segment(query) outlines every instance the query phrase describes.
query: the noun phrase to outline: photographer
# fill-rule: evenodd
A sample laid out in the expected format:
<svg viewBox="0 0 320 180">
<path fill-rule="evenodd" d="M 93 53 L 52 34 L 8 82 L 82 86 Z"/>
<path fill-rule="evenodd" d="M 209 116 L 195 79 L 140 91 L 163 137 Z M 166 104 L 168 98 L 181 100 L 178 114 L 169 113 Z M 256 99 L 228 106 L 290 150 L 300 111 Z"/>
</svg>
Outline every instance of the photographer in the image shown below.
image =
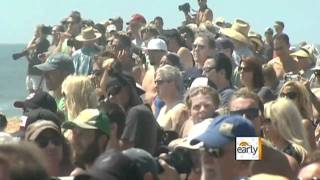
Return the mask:
<svg viewBox="0 0 320 180">
<path fill-rule="evenodd" d="M 39 60 L 38 55 L 47 51 L 50 45 L 50 43 L 47 39 L 47 35 L 51 34 L 51 27 L 48 27 L 44 25 L 38 25 L 36 28 L 33 39 L 30 41 L 26 48 L 23 52 L 13 54 L 13 59 L 16 60 L 24 56 L 26 56 L 28 61 L 28 67 L 27 71 L 26 84 L 28 92 L 30 93 L 34 92 L 40 88 L 41 88 L 41 78 L 42 72 L 32 66 L 42 63 L 40 59 Z"/>
<path fill-rule="evenodd" d="M 212 21 L 213 19 L 213 13 L 211 9 L 207 7 L 207 0 L 196 0 L 198 1 L 199 9 L 196 14 L 190 16 L 190 7 L 189 3 L 186 3 L 178 7 L 181 12 L 182 10 L 184 14 L 186 19 L 186 24 L 194 23 L 198 25 L 198 26 L 202 23 L 203 23 L 207 21 Z"/>
</svg>

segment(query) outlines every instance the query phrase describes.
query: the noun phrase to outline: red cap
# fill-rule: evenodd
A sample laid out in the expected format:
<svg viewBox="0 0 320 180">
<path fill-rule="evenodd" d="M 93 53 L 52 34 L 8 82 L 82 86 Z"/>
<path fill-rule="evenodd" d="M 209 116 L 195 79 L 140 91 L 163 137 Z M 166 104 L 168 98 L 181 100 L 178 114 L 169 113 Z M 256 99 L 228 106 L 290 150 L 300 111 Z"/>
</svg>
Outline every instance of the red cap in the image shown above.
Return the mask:
<svg viewBox="0 0 320 180">
<path fill-rule="evenodd" d="M 130 21 L 126 23 L 129 24 L 131 22 L 141 22 L 146 23 L 146 21 L 143 15 L 139 14 L 134 14 L 133 16 L 132 14 Z"/>
</svg>

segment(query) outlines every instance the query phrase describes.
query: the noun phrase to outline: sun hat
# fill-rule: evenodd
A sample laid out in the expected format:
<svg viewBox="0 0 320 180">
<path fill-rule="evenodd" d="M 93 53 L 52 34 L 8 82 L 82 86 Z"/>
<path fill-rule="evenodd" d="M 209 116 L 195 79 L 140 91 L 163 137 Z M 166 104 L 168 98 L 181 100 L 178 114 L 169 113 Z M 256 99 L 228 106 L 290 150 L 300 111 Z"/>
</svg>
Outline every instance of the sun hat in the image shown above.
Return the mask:
<svg viewBox="0 0 320 180">
<path fill-rule="evenodd" d="M 75 39 L 81 42 L 85 42 L 92 41 L 96 40 L 101 37 L 101 33 L 100 33 L 92 27 L 87 27 L 83 29 L 82 28 L 81 34 L 77 36 L 76 37 Z"/>
<path fill-rule="evenodd" d="M 222 34 L 227 36 L 231 38 L 244 43 L 248 43 L 248 34 L 250 27 L 250 25 L 246 22 L 240 19 L 236 19 L 234 23 L 232 24 L 231 28 L 225 28 L 220 30 Z"/>
<path fill-rule="evenodd" d="M 159 38 L 154 38 L 156 39 L 151 39 L 148 44 L 147 46 L 147 50 L 156 50 L 167 51 L 167 46 L 164 40 L 163 40 Z"/>
<path fill-rule="evenodd" d="M 199 142 L 199 143 L 191 145 L 192 144 L 190 144 L 192 140 L 205 132 L 213 120 L 213 118 L 208 118 L 192 127 L 187 137 L 183 138 L 179 138 L 174 140 L 169 143 L 169 147 L 176 149 L 177 148 L 184 148 L 194 150 L 200 149 L 203 144 Z"/>
<path fill-rule="evenodd" d="M 192 145 L 202 142 L 207 146 L 212 147 L 221 148 L 230 143 L 234 141 L 235 141 L 236 137 L 256 137 L 256 134 L 255 129 L 251 122 L 241 116 L 237 115 L 226 115 L 222 116 L 219 116 L 212 121 L 212 122 L 203 134 L 193 139 L 190 143 Z"/>
<path fill-rule="evenodd" d="M 62 127 L 66 129 L 72 129 L 76 127 L 84 129 L 98 129 L 105 133 L 106 135 L 110 135 L 111 131 L 111 128 L 110 121 L 107 115 L 103 113 L 102 113 L 97 109 L 86 109 L 82 111 L 81 111 L 77 117 L 73 120 L 71 121 L 67 121 L 62 124 Z"/>
<path fill-rule="evenodd" d="M 255 32 L 251 31 L 250 31 L 248 35 L 250 41 L 251 41 L 257 44 L 260 50 L 261 49 L 264 47 L 264 46 L 261 35 Z"/>
<path fill-rule="evenodd" d="M 14 103 L 14 107 L 18 108 L 29 109 L 31 110 L 32 109 L 42 108 L 47 109 L 53 112 L 57 112 L 57 105 L 54 98 L 48 93 L 46 92 L 40 91 L 36 91 L 38 92 L 32 93 L 23 101 L 15 101 Z"/>
<path fill-rule="evenodd" d="M 30 124 L 30 125 L 27 129 L 25 135 L 25 139 L 33 141 L 34 140 L 38 137 L 40 133 L 47 129 L 51 129 L 55 131 L 59 134 L 61 134 L 61 132 L 59 128 L 56 124 L 51 121 L 44 120 L 40 120 Z"/>
<path fill-rule="evenodd" d="M 45 63 L 33 66 L 40 70 L 46 72 L 55 70 L 59 70 L 67 72 L 71 74 L 74 73 L 75 70 L 73 62 L 70 56 L 67 55 L 62 53 L 57 53 L 57 54 L 50 56 Z"/>
</svg>

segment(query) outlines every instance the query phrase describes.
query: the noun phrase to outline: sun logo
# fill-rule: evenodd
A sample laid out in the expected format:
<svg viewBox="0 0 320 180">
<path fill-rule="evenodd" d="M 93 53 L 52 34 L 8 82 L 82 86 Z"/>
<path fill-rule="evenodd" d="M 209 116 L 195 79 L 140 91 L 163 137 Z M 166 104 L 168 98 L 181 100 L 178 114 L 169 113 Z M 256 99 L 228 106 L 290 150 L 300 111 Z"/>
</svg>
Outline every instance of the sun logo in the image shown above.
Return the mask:
<svg viewBox="0 0 320 180">
<path fill-rule="evenodd" d="M 248 145 L 250 144 L 245 141 L 241 142 L 240 142 L 239 146 L 250 146 Z"/>
</svg>

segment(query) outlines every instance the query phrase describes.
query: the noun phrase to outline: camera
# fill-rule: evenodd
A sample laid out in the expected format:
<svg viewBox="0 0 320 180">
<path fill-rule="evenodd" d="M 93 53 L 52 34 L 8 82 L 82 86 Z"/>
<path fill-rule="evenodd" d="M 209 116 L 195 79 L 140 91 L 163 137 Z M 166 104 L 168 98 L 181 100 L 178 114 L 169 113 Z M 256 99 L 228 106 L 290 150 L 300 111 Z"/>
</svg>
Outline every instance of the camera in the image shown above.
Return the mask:
<svg viewBox="0 0 320 180">
<path fill-rule="evenodd" d="M 12 56 L 13 60 L 17 60 L 24 56 L 28 55 L 28 51 L 26 50 L 23 51 L 19 53 L 14 53 Z"/>
<path fill-rule="evenodd" d="M 52 34 L 52 27 L 50 26 L 43 26 L 42 29 L 42 33 L 48 35 Z"/>
<path fill-rule="evenodd" d="M 168 164 L 174 167 L 179 174 L 188 174 L 191 172 L 193 165 L 192 157 L 191 156 L 191 152 L 187 149 L 182 148 L 178 148 L 171 152 L 169 152 L 168 156 L 164 159 Z M 161 166 L 158 162 L 158 160 L 156 161 L 158 164 L 159 173 L 160 175 L 163 171 L 163 169 Z"/>
<path fill-rule="evenodd" d="M 286 73 L 284 76 L 284 80 L 285 82 L 290 81 L 297 81 L 301 80 L 301 75 L 298 73 L 288 72 L 290 73 Z"/>
<path fill-rule="evenodd" d="M 189 13 L 190 11 L 190 4 L 189 3 L 185 3 L 183 4 L 178 6 L 179 11 L 183 11 L 185 13 Z"/>
</svg>

